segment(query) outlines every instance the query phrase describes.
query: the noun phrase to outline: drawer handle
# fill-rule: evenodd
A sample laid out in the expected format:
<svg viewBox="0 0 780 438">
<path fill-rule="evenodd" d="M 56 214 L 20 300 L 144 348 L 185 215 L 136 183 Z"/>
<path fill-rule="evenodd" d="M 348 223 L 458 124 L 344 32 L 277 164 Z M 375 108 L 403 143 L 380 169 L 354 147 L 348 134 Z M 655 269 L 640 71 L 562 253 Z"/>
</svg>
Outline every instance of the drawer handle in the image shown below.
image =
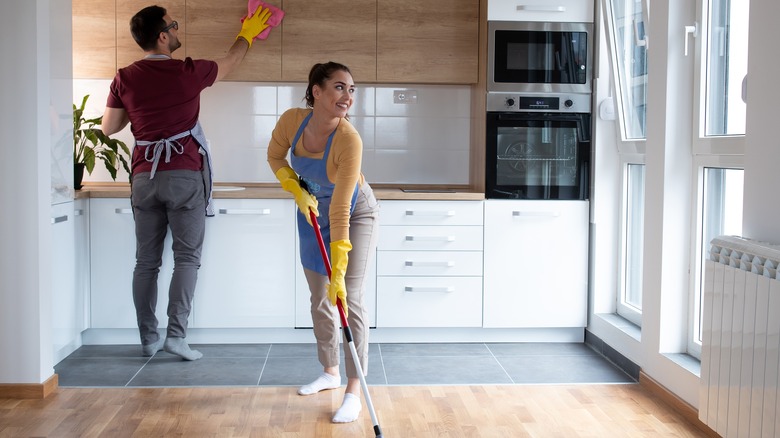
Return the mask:
<svg viewBox="0 0 780 438">
<path fill-rule="evenodd" d="M 74 216 L 82 216 L 84 214 L 84 210 L 82 209 L 77 209 L 75 210 L 74 211 Z"/>
<path fill-rule="evenodd" d="M 116 208 L 115 211 L 116 214 L 132 214 L 132 208 Z"/>
<path fill-rule="evenodd" d="M 512 216 L 515 217 L 559 217 L 561 213 L 556 211 L 554 212 L 544 212 L 512 211 Z"/>
<path fill-rule="evenodd" d="M 267 209 L 219 209 L 219 214 L 228 215 L 270 215 L 272 210 L 265 208 Z"/>
<path fill-rule="evenodd" d="M 455 242 L 455 236 L 420 236 L 406 235 L 405 238 L 406 241 L 416 241 L 437 242 Z"/>
<path fill-rule="evenodd" d="M 407 260 L 405 262 L 405 266 L 410 267 L 454 267 L 455 263 L 451 261 L 416 261 L 418 262 Z"/>
<path fill-rule="evenodd" d="M 68 216 L 66 215 L 62 215 L 64 216 L 60 216 L 51 218 L 51 224 L 55 224 L 64 222 L 68 220 Z"/>
<path fill-rule="evenodd" d="M 537 5 L 518 5 L 515 9 L 519 11 L 540 12 L 565 12 L 567 7 L 563 6 L 559 6 Z"/>
<path fill-rule="evenodd" d="M 455 288 L 450 286 L 438 287 L 425 287 L 405 286 L 404 291 L 407 292 L 433 292 L 438 293 L 442 292 L 447 293 L 451 293 L 455 291 Z"/>
<path fill-rule="evenodd" d="M 422 211 L 406 210 L 405 213 L 406 216 L 428 216 L 428 217 L 432 216 L 439 217 L 451 217 L 455 216 L 455 211 L 450 210 L 446 211 Z"/>
</svg>

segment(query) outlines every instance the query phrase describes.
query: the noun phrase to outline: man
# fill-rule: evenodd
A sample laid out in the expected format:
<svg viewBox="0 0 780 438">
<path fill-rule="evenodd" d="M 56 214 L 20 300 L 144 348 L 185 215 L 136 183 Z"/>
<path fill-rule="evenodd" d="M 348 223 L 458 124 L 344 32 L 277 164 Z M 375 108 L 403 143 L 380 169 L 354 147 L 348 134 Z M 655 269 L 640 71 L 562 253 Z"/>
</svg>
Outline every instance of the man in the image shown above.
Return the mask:
<svg viewBox="0 0 780 438">
<path fill-rule="evenodd" d="M 161 6 L 149 6 L 138 12 L 130 21 L 131 35 L 145 53 L 144 58 L 118 71 L 110 87 L 110 91 L 102 121 L 102 131 L 108 135 L 118 132 L 130 123 L 135 142 L 132 155 L 131 200 L 134 215 L 137 246 L 132 288 L 143 355 L 150 356 L 163 349 L 186 360 L 197 360 L 203 356 L 198 350 L 191 350 L 185 338 L 199 268 L 205 228 L 205 216 L 211 216 L 211 178 L 208 146 L 198 120 L 201 91 L 222 79 L 240 64 L 255 37 L 268 27 L 269 9 L 259 8 L 244 20 L 241 30 L 225 57 L 214 60 L 172 59 L 171 53 L 181 46 L 178 37 L 178 25 Z M 162 262 L 163 244 L 169 226 L 173 237 L 174 269 L 169 294 L 167 335 L 164 340 L 160 338 L 155 312 L 157 297 L 157 276 Z"/>
</svg>

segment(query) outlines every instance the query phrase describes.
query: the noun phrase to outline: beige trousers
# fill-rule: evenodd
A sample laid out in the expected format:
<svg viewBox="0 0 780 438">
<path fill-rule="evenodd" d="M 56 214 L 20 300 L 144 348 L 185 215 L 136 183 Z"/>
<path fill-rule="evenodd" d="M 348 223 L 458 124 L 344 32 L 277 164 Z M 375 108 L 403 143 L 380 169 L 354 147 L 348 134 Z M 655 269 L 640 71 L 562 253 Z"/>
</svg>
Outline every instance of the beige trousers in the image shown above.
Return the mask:
<svg viewBox="0 0 780 438">
<path fill-rule="evenodd" d="M 348 322 L 363 373 L 367 375 L 368 357 L 368 337 L 370 324 L 364 300 L 366 275 L 369 264 L 375 257 L 378 233 L 379 206 L 370 186 L 366 183 L 359 189 L 355 208 L 350 219 L 350 241 L 353 248 L 348 254 L 348 264 L 345 276 L 348 310 Z M 340 322 L 337 308 L 331 304 L 327 296 L 328 277 L 307 269 L 303 269 L 311 292 L 311 311 L 314 332 L 317 343 L 319 361 L 325 367 L 335 367 L 339 365 L 340 350 L 339 346 Z M 357 371 L 351 353 L 345 353 L 346 372 L 348 378 L 358 378 Z M 348 348 L 345 341 L 345 352 Z"/>
</svg>

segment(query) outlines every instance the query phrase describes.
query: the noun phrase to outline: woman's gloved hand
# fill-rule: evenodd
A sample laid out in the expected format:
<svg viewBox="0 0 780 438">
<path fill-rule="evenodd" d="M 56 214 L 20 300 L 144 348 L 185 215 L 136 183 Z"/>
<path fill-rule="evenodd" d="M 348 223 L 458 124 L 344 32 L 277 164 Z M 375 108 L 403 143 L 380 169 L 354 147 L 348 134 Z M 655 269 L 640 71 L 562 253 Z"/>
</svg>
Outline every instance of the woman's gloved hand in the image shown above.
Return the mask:
<svg viewBox="0 0 780 438">
<path fill-rule="evenodd" d="M 283 189 L 293 195 L 298 206 L 309 224 L 312 225 L 311 219 L 309 213 L 310 210 L 314 212 L 315 216 L 319 216 L 317 199 L 313 195 L 302 189 L 297 175 L 291 167 L 281 167 L 276 173 L 276 177 L 280 182 Z"/>
<path fill-rule="evenodd" d="M 346 297 L 345 275 L 348 263 L 348 252 L 353 248 L 348 238 L 343 240 L 335 241 L 330 243 L 331 255 L 331 276 L 330 283 L 328 287 L 328 296 L 332 305 L 337 306 L 337 299 L 341 300 L 345 315 L 348 316 L 348 307 Z"/>
<path fill-rule="evenodd" d="M 269 8 L 263 8 L 259 5 L 255 12 L 250 16 L 246 17 L 243 21 L 241 30 L 235 39 L 241 38 L 245 39 L 251 48 L 254 38 L 262 32 L 268 27 L 267 20 L 271 17 L 271 12 Z"/>
</svg>

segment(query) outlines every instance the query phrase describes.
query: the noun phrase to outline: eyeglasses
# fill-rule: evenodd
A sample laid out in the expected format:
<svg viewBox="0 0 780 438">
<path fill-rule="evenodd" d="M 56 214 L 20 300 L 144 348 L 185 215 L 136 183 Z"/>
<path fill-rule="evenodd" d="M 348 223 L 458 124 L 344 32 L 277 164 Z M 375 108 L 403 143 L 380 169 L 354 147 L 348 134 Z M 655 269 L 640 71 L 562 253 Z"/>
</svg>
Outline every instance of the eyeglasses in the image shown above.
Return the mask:
<svg viewBox="0 0 780 438">
<path fill-rule="evenodd" d="M 164 27 L 161 31 L 162 32 L 167 32 L 172 28 L 176 30 L 178 30 L 178 22 L 174 20 L 171 24 Z"/>
</svg>

